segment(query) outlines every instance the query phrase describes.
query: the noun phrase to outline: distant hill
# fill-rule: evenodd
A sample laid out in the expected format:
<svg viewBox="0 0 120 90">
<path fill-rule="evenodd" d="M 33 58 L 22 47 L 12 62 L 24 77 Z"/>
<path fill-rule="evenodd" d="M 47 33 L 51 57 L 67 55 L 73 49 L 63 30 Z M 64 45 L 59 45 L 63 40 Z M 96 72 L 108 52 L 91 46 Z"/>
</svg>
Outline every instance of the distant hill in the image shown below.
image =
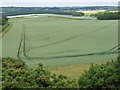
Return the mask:
<svg viewBox="0 0 120 90">
<path fill-rule="evenodd" d="M 73 11 L 76 10 L 102 10 L 113 11 L 118 10 L 118 7 L 116 6 L 90 6 L 92 7 L 88 6 L 90 7 L 1 7 L 2 9 L 2 11 L 0 11 L 1 12 L 5 12 L 1 14 L 5 15 L 9 15 L 9 16 L 13 15 L 17 15 L 32 14 L 41 14 L 46 13 L 57 14 L 72 15 L 73 13 L 74 12 L 76 16 L 77 15 L 78 17 L 78 15 L 82 16 L 84 14 L 82 13 L 79 12 L 79 13 Z M 65 10 L 72 10 L 73 12 L 71 13 L 67 13 L 69 12 L 65 13 Z"/>
</svg>

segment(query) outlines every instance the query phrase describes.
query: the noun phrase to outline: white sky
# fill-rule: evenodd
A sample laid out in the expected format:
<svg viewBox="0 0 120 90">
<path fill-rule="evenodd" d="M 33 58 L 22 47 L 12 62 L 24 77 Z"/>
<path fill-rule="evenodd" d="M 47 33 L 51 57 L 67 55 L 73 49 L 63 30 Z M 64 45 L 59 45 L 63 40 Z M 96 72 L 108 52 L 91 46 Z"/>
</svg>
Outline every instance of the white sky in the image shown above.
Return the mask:
<svg viewBox="0 0 120 90">
<path fill-rule="evenodd" d="M 29 6 L 40 7 L 44 7 L 59 6 L 112 6 L 110 5 L 115 6 L 117 6 L 119 1 L 120 0 L 2 0 L 0 4 L 2 6 Z"/>
</svg>

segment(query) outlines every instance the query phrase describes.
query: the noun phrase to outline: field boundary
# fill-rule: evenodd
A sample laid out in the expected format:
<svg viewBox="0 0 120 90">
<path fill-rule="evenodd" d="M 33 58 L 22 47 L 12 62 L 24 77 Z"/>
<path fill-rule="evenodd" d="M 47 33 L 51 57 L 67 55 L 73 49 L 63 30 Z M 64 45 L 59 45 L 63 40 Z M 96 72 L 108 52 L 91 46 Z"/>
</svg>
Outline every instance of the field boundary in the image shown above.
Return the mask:
<svg viewBox="0 0 120 90">
<path fill-rule="evenodd" d="M 95 20 L 97 19 L 89 18 L 82 18 L 70 17 L 58 16 L 49 16 L 47 17 L 54 18 L 62 18 L 66 19 L 79 20 Z"/>
<path fill-rule="evenodd" d="M 3 30 L 2 28 L 2 31 L 0 33 L 0 39 L 9 31 L 12 26 L 13 25 L 9 22 L 8 21 L 8 26 Z"/>
</svg>

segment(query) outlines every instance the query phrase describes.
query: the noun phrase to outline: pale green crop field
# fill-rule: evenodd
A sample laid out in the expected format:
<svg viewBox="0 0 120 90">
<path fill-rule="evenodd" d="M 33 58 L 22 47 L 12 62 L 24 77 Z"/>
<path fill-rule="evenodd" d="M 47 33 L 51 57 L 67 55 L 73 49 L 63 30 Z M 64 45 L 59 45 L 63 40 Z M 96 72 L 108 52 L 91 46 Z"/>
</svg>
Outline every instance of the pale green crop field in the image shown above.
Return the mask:
<svg viewBox="0 0 120 90">
<path fill-rule="evenodd" d="M 62 18 L 54 17 L 35 17 L 31 18 L 11 18 L 10 21 L 13 25 L 13 26 L 7 34 L 2 38 L 3 48 L 3 57 L 9 56 L 13 57 L 17 57 L 18 48 L 20 43 L 21 33 L 24 24 L 25 28 L 25 39 L 26 47 L 25 52 L 26 50 L 27 57 L 23 57 L 22 52 L 23 46 L 21 46 L 21 59 L 23 59 L 29 67 L 36 67 L 38 63 L 42 63 L 46 66 L 56 66 L 63 65 L 92 63 L 93 62 L 99 62 L 108 61 L 117 57 L 117 53 L 113 52 L 114 51 L 116 52 L 116 49 L 111 50 L 109 50 L 118 45 L 118 21 L 116 20 L 78 20 Z M 105 54 L 100 54 L 105 51 L 106 52 L 108 52 Z"/>
</svg>

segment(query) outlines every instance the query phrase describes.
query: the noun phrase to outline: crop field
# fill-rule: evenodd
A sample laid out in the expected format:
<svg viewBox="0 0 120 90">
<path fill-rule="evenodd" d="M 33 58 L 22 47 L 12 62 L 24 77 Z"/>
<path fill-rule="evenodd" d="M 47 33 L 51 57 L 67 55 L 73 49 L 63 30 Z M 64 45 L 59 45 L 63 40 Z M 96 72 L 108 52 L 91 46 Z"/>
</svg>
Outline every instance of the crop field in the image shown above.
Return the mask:
<svg viewBox="0 0 120 90">
<path fill-rule="evenodd" d="M 81 12 L 84 13 L 85 15 L 88 15 L 88 16 L 92 14 L 95 14 L 100 12 L 105 12 L 106 10 L 77 10 L 75 12 Z M 68 12 L 72 11 L 72 10 L 64 10 Z M 116 12 L 116 11 L 111 11 L 111 12 Z M 74 10 L 73 10 L 74 11 Z"/>
<path fill-rule="evenodd" d="M 94 14 L 100 12 L 105 12 L 105 10 L 96 10 L 84 11 L 78 10 L 77 12 L 89 13 L 93 13 Z"/>
<path fill-rule="evenodd" d="M 118 34 L 118 21 L 116 20 L 78 20 L 65 18 L 53 17 L 34 17 L 30 16 L 32 17 L 11 18 L 10 21 L 12 23 L 12 27 L 6 35 L 2 38 L 3 56 L 3 57 L 8 56 L 14 57 L 17 58 L 17 56 L 24 60 L 29 67 L 32 68 L 37 67 L 38 63 L 42 63 L 45 67 L 54 67 L 56 68 L 58 66 L 62 68 L 62 66 L 69 65 L 73 65 L 77 64 L 77 68 L 83 64 L 95 63 L 100 62 L 105 62 L 117 57 Z"/>
<path fill-rule="evenodd" d="M 86 14 L 84 15 L 88 15 L 95 14 L 101 12 L 105 12 L 107 10 L 91 10 L 85 11 L 87 10 L 83 11 L 85 10 L 79 10 L 75 12 L 82 12 Z M 109 11 L 112 12 L 119 12 L 117 11 Z"/>
</svg>

